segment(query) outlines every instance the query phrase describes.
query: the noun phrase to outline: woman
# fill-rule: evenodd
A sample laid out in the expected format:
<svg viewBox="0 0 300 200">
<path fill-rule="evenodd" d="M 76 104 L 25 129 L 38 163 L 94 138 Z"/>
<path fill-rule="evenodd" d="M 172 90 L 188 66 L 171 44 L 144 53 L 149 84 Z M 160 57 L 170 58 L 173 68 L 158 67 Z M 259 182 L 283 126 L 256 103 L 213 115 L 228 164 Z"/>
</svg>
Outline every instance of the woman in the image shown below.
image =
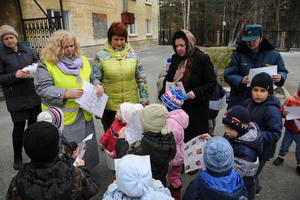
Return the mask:
<svg viewBox="0 0 300 200">
<path fill-rule="evenodd" d="M 102 119 L 103 128 L 105 132 L 109 128 L 113 121 L 117 110 L 119 109 L 121 103 L 125 102 L 132 103 L 140 103 L 144 105 L 149 104 L 149 98 L 145 74 L 144 74 L 142 65 L 139 60 L 136 52 L 131 47 L 127 40 L 127 28 L 122 22 L 113 22 L 110 27 L 107 33 L 108 39 L 104 45 L 103 50 L 99 51 L 96 56 L 93 68 L 93 72 L 100 81 L 104 84 L 105 92 L 109 97 Z"/>
<path fill-rule="evenodd" d="M 192 33 L 186 30 L 179 30 L 174 33 L 172 40 L 173 50 L 174 48 L 175 53 L 172 57 L 172 61 L 164 82 L 182 82 L 185 90 L 188 94 L 188 98 L 183 104 L 182 108 L 189 116 L 189 125 L 187 129 L 185 129 L 185 143 L 196 136 L 204 133 L 208 133 L 208 121 L 209 99 L 210 94 L 213 92 L 216 85 L 216 75 L 215 77 L 213 66 L 208 55 L 204 53 L 198 48 L 196 46 L 196 41 Z M 161 96 L 165 91 L 165 83 L 164 86 L 160 93 Z"/>
<path fill-rule="evenodd" d="M 247 84 L 251 82 L 248 78 L 249 70 L 253 68 L 265 67 L 273 65 L 277 65 L 277 74 L 272 76 L 273 81 L 276 86 L 281 87 L 284 83 L 287 77 L 288 71 L 285 67 L 283 60 L 279 52 L 269 43 L 267 39 L 263 37 L 263 26 L 259 24 L 254 24 L 252 25 L 247 25 L 244 29 L 243 33 L 242 42 L 237 46 L 236 51 L 232 53 L 231 58 L 231 62 L 229 67 L 225 68 L 224 73 L 224 78 L 227 83 L 231 86 L 230 97 L 228 105 L 228 109 L 235 105 L 239 105 L 243 104 L 244 100 L 248 98 L 250 93 Z"/>
<path fill-rule="evenodd" d="M 13 122 L 13 134 L 12 132 L 14 155 L 14 162 L 13 166 L 16 171 L 22 168 L 22 157 L 23 137 L 26 120 L 27 122 L 27 126 L 35 122 L 40 111 L 40 98 L 36 93 L 34 88 L 33 79 L 29 77 L 29 71 L 23 70 L 22 69 L 27 66 L 37 62 L 38 60 L 30 48 L 22 46 L 18 42 L 18 34 L 14 29 L 14 28 L 8 25 L 2 25 L 0 28 L 0 38 L 4 48 L 0 48 L 0 84 L 2 87 L 8 111 L 9 111 Z"/>
<path fill-rule="evenodd" d="M 46 46 L 41 52 L 41 58 L 43 60 L 39 63 L 36 75 L 35 84 L 37 93 L 42 97 L 42 110 L 55 106 L 60 108 L 63 112 L 64 116 L 64 123 L 65 127 L 62 134 L 67 140 L 71 141 L 80 142 L 89 134 L 93 134 L 93 138 L 87 142 L 87 147 L 84 158 L 87 167 L 94 168 L 99 162 L 95 131 L 92 114 L 80 108 L 79 104 L 75 102 L 75 98 L 80 97 L 84 92 L 82 88 L 83 81 L 90 82 L 98 88 L 97 96 L 101 96 L 104 90 L 98 80 L 93 77 L 90 65 L 86 57 L 80 55 L 80 47 L 74 35 L 68 31 L 60 30 L 53 33 Z"/>
</svg>

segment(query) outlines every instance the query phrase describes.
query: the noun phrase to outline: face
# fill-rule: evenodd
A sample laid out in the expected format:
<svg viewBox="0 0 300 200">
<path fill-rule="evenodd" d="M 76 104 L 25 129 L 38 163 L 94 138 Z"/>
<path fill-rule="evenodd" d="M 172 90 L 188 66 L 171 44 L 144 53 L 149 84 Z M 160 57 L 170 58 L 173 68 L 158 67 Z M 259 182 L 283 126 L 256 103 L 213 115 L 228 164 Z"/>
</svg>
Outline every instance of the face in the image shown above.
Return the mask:
<svg viewBox="0 0 300 200">
<path fill-rule="evenodd" d="M 8 35 L 4 35 L 3 38 L 3 42 L 4 46 L 5 46 L 11 49 L 15 50 L 15 49 L 17 46 L 17 39 L 15 35 L 11 34 L 6 34 Z"/>
<path fill-rule="evenodd" d="M 259 37 L 257 40 L 249 41 L 246 42 L 247 46 L 251 51 L 255 52 L 259 50 L 259 44 L 261 43 L 262 39 L 262 37 Z"/>
<path fill-rule="evenodd" d="M 177 39 L 176 38 L 175 43 L 176 53 L 181 57 L 185 56 L 186 54 L 186 44 L 185 40 L 184 40 L 181 38 Z"/>
<path fill-rule="evenodd" d="M 224 125 L 225 130 L 225 134 L 230 138 L 236 138 L 238 136 L 238 132 L 235 130 L 231 128 L 227 125 Z"/>
<path fill-rule="evenodd" d="M 121 111 L 119 110 L 118 109 L 115 115 L 115 120 L 119 121 L 123 121 L 122 114 L 121 116 Z"/>
<path fill-rule="evenodd" d="M 126 39 L 125 37 L 121 36 L 112 36 L 111 41 L 111 45 L 113 48 L 114 49 L 120 49 L 125 47 Z"/>
<path fill-rule="evenodd" d="M 64 48 L 63 46 L 64 52 L 64 56 L 68 57 L 69 58 L 73 57 L 74 53 L 75 53 L 75 49 L 74 40 L 72 39 L 68 39 L 66 42 Z"/>
<path fill-rule="evenodd" d="M 254 86 L 251 91 L 251 94 L 253 101 L 257 103 L 261 103 L 265 101 L 269 95 L 268 90 L 267 90 L 264 88 L 258 86 Z"/>
</svg>

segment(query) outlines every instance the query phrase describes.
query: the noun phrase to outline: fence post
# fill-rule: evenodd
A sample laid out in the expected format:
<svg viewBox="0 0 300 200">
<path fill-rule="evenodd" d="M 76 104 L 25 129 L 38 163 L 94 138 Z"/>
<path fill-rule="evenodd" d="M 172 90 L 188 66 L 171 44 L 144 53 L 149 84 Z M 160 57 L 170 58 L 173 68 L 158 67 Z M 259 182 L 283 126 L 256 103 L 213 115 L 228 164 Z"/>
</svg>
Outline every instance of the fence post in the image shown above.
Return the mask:
<svg viewBox="0 0 300 200">
<path fill-rule="evenodd" d="M 285 49 L 285 44 L 286 36 L 286 32 L 281 32 L 280 43 L 280 49 Z"/>
<path fill-rule="evenodd" d="M 216 31 L 217 35 L 216 33 L 217 41 L 216 45 L 220 45 L 221 41 L 221 31 L 218 30 Z"/>
</svg>

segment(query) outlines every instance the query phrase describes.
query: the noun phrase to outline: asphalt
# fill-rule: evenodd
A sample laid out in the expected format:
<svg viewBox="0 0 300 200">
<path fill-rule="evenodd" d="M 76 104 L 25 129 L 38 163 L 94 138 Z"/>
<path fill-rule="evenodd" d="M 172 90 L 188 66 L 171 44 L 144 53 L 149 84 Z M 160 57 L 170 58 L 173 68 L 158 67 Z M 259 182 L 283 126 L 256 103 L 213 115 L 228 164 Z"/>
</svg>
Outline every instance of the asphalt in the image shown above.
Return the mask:
<svg viewBox="0 0 300 200">
<path fill-rule="evenodd" d="M 275 166 L 272 164 L 273 158 L 265 167 L 261 175 L 261 182 L 262 188 L 261 195 L 255 199 L 262 200 L 300 200 L 300 193 L 298 190 L 300 187 L 300 176 L 297 175 L 295 170 L 296 166 L 295 155 L 295 144 L 290 148 L 291 152 L 287 156 L 282 166 Z M 4 101 L 0 101 L 0 125 L 1 129 L 0 158 L 0 199 L 5 199 L 5 195 L 10 182 L 13 175 L 17 173 L 12 167 L 13 161 L 13 151 L 11 137 L 12 127 L 12 123 Z M 173 53 L 172 46 L 156 46 L 154 45 L 149 48 L 143 48 L 139 53 L 147 78 L 151 100 L 153 104 L 156 100 L 156 81 L 161 68 L 163 67 L 167 58 Z M 299 65 L 300 61 L 300 53 L 284 53 L 282 54 L 289 72 L 289 77 L 286 83 L 286 94 L 292 94 L 298 86 L 300 71 Z M 111 171 L 107 169 L 104 159 L 103 152 L 99 151 L 100 157 L 100 163 L 92 172 L 100 188 L 100 196 L 104 193 L 108 186 L 113 180 L 113 176 Z M 224 131 L 221 120 L 225 110 L 221 110 L 217 119 L 217 126 L 215 132 L 218 135 L 223 135 Z M 192 176 L 184 174 L 182 177 L 183 183 L 183 192 L 191 180 L 197 176 L 197 175 Z M 94 119 L 98 138 L 102 136 L 103 132 L 100 120 Z M 28 161 L 28 157 L 23 153 L 25 161 Z M 279 149 L 279 145 L 277 146 L 276 156 Z M 281 144 L 281 140 L 277 143 Z"/>
</svg>

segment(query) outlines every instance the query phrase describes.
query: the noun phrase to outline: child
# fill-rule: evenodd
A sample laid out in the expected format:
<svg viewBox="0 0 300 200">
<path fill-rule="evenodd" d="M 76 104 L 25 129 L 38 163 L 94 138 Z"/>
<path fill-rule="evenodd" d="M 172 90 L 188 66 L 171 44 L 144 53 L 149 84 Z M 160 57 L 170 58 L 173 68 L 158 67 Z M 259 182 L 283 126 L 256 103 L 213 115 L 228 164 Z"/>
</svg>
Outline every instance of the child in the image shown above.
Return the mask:
<svg viewBox="0 0 300 200">
<path fill-rule="evenodd" d="M 273 81 L 270 75 L 264 72 L 254 75 L 250 85 L 251 98 L 244 101 L 244 105 L 248 110 L 250 114 L 250 121 L 255 122 L 260 129 L 263 137 L 263 153 L 259 161 L 259 166 L 257 172 L 255 176 L 256 188 L 256 195 L 258 195 L 262 187 L 259 184 L 259 176 L 263 168 L 267 161 L 273 157 L 276 149 L 276 144 L 280 138 L 281 134 L 282 126 L 282 122 L 280 110 L 280 102 L 273 94 Z"/>
<path fill-rule="evenodd" d="M 103 200 L 170 200 L 174 199 L 170 196 L 170 191 L 162 185 L 161 181 L 152 179 L 152 175 L 151 170 L 144 160 L 141 156 L 131 155 L 126 155 L 121 159 L 116 167 L 116 180 L 114 183 L 110 184 L 107 190 L 103 196 Z"/>
<path fill-rule="evenodd" d="M 59 131 L 54 125 L 48 122 L 43 121 L 32 124 L 28 127 L 24 134 L 24 148 L 26 153 L 31 160 L 30 162 L 25 164 L 22 170 L 19 171 L 17 175 L 13 178 L 7 193 L 6 199 L 12 200 L 21 199 L 89 199 L 98 194 L 98 186 L 87 172 L 80 168 L 75 168 L 72 164 L 65 160 L 58 159 L 57 155 L 59 151 Z"/>
<path fill-rule="evenodd" d="M 300 127 L 296 125 L 295 120 L 297 120 L 299 125 L 300 119 L 296 119 L 294 120 L 285 120 L 284 127 L 285 125 L 285 133 L 280 149 L 279 155 L 277 159 L 272 163 L 275 165 L 279 165 L 283 163 L 285 155 L 287 155 L 290 146 L 293 141 L 293 139 L 296 143 L 296 155 L 297 165 L 296 170 L 299 176 L 300 176 Z M 288 111 L 285 111 L 284 108 L 285 106 L 289 107 L 290 106 L 295 106 L 299 107 L 300 105 L 300 82 L 297 90 L 294 94 L 294 95 L 286 99 L 282 106 L 281 110 L 284 117 L 288 114 Z"/>
<path fill-rule="evenodd" d="M 215 108 L 210 104 L 217 103 L 219 104 L 223 99 L 226 94 L 225 90 L 224 89 L 221 84 L 217 81 L 217 83 L 214 91 L 209 97 L 209 110 L 208 117 L 209 129 L 209 133 L 212 137 L 214 135 L 214 131 L 216 124 L 216 119 L 219 113 L 219 109 L 222 109 L 220 108 Z M 217 75 L 218 73 L 216 68 L 214 68 L 214 70 L 216 78 L 217 80 Z M 226 104 L 226 103 L 224 103 L 224 107 Z M 226 102 L 226 98 L 225 101 Z"/>
<path fill-rule="evenodd" d="M 243 106 L 238 105 L 230 108 L 225 115 L 222 121 L 225 127 L 225 138 L 229 141 L 233 148 L 234 154 L 234 169 L 242 176 L 248 192 L 248 199 L 255 199 L 255 187 L 254 176 L 258 168 L 259 162 L 258 157 L 262 155 L 263 151 L 263 138 L 256 124 L 250 121 L 249 111 Z"/>
<path fill-rule="evenodd" d="M 126 154 L 146 155 L 150 155 L 151 165 L 152 172 L 153 178 L 159 180 L 166 186 L 166 177 L 168 170 L 168 164 L 174 157 L 176 153 L 176 144 L 174 140 L 173 134 L 168 130 L 166 126 L 166 122 L 168 117 L 168 112 L 166 108 L 162 105 L 158 104 L 152 104 L 145 107 L 141 112 L 140 117 L 142 128 L 144 132 L 144 135 L 141 141 L 137 141 L 129 146 L 128 142 L 125 139 L 126 135 L 121 131 L 119 134 L 119 139 L 116 145 L 117 156 L 120 158 Z"/>
<path fill-rule="evenodd" d="M 226 139 L 220 136 L 215 136 L 208 140 L 204 148 L 203 156 L 205 167 L 206 165 L 207 170 L 201 171 L 199 175 L 191 182 L 184 193 L 183 200 L 225 200 L 236 200 L 246 195 L 247 192 L 242 179 L 240 175 L 233 168 L 234 156 L 232 147 Z"/>
<path fill-rule="evenodd" d="M 167 122 L 167 127 L 173 134 L 176 144 L 176 154 L 173 160 L 169 162 L 169 170 L 167 176 L 168 181 L 170 185 L 170 190 L 173 198 L 177 200 L 181 199 L 181 189 L 182 185 L 181 180 L 181 172 L 183 167 L 184 155 L 184 129 L 188 127 L 189 117 L 185 111 L 180 108 L 184 104 L 184 99 L 188 96 L 176 90 L 171 89 L 165 93 L 161 96 L 161 100 L 165 105 L 169 112 Z"/>
<path fill-rule="evenodd" d="M 71 159 L 70 162 L 73 158 L 73 162 L 79 154 L 79 150 L 78 145 L 75 141 L 70 142 L 62 135 L 61 134 L 64 128 L 64 118 L 63 113 L 59 108 L 55 107 L 52 107 L 40 113 L 37 118 L 37 121 L 44 121 L 49 122 L 56 126 L 58 128 L 60 136 L 59 140 L 59 151 L 58 156 L 60 159 L 64 159 L 68 160 Z"/>
</svg>

